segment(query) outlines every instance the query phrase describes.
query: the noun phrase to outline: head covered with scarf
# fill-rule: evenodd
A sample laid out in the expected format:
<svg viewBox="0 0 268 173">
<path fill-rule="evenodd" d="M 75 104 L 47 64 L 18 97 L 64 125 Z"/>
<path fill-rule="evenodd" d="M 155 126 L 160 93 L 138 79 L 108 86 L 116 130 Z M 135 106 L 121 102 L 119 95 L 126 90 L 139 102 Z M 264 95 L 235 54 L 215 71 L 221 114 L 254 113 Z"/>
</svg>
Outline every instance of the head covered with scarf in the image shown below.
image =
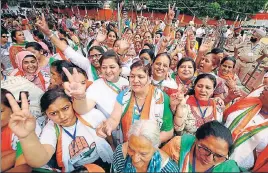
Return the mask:
<svg viewBox="0 0 268 173">
<path fill-rule="evenodd" d="M 45 91 L 45 85 L 44 78 L 40 71 L 40 67 L 39 63 L 37 59 L 34 55 L 34 54 L 28 51 L 20 51 L 16 56 L 16 62 L 18 67 L 18 71 L 16 72 L 15 76 L 22 76 L 26 78 L 27 79 L 32 82 L 39 87 L 44 91 Z M 25 58 L 30 58 L 28 57 L 35 58 L 37 65 L 36 69 L 33 73 L 29 73 L 28 71 L 23 68 L 23 63 Z"/>
</svg>

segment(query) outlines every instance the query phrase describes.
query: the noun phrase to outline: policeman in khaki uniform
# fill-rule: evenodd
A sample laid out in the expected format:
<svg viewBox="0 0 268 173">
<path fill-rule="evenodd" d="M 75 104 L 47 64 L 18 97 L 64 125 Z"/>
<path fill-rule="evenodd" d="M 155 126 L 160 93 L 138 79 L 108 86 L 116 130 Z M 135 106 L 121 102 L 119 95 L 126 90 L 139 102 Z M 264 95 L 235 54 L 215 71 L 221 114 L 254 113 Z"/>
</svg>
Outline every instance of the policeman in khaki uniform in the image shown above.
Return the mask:
<svg viewBox="0 0 268 173">
<path fill-rule="evenodd" d="M 252 71 L 253 69 L 252 65 L 256 64 L 257 60 L 263 59 L 267 54 L 267 45 L 266 45 L 259 40 L 264 37 L 265 37 L 266 34 L 265 31 L 264 31 L 260 29 L 255 29 L 250 39 L 250 41 L 245 41 L 245 42 L 235 46 L 235 48 L 237 52 L 236 58 L 237 60 L 235 68 L 235 71 L 241 81 L 243 82 L 244 79 L 248 72 Z"/>
<path fill-rule="evenodd" d="M 240 44 L 243 42 L 243 37 L 240 35 L 241 29 L 239 26 L 238 28 L 234 28 L 234 29 L 233 33 L 230 33 L 227 37 L 227 38 L 223 47 L 224 49 L 224 55 L 227 56 L 234 56 L 234 51 L 235 45 Z"/>
</svg>

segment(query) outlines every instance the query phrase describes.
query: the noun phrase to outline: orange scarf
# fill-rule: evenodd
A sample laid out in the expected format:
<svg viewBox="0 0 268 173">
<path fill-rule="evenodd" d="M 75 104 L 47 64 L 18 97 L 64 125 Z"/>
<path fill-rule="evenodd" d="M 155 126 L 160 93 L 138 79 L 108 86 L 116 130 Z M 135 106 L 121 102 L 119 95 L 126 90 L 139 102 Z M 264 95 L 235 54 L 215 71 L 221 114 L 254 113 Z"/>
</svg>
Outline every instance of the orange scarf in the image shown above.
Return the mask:
<svg viewBox="0 0 268 173">
<path fill-rule="evenodd" d="M 94 82 L 87 80 L 86 83 L 86 89 Z"/>
<path fill-rule="evenodd" d="M 8 125 L 2 129 L 1 136 L 1 152 L 12 150 L 13 150 L 12 147 L 11 142 L 12 144 L 12 134 L 13 134 L 11 130 Z"/>
<path fill-rule="evenodd" d="M 58 166 L 62 168 L 62 172 L 65 172 L 65 169 L 64 164 L 62 158 L 62 151 L 63 153 L 62 148 L 62 128 L 60 128 L 58 129 L 58 127 L 55 123 L 55 128 L 57 129 L 60 131 L 56 132 L 56 135 L 58 132 L 57 141 L 56 156 L 56 158 Z M 83 124 L 87 126 L 92 128 L 91 124 L 90 124 L 85 120 L 78 114 L 75 114 L 79 121 Z"/>
<path fill-rule="evenodd" d="M 134 93 L 132 92 L 130 100 L 129 107 L 128 107 L 126 112 L 123 116 L 122 121 L 122 129 L 124 142 L 126 142 L 128 139 L 127 135 L 130 128 L 132 124 L 135 101 Z M 145 101 L 142 112 L 141 111 L 140 119 L 149 119 L 150 109 L 150 107 L 153 95 L 155 88 L 155 86 L 151 85 L 149 91 L 149 92 L 145 100 Z"/>
<path fill-rule="evenodd" d="M 84 167 L 86 167 L 87 171 L 90 172 L 94 172 L 105 173 L 105 171 L 103 170 L 104 169 L 99 166 L 95 164 L 85 164 Z"/>
<path fill-rule="evenodd" d="M 209 104 L 210 103 L 213 108 L 213 116 L 215 120 L 217 119 L 216 104 L 214 100 L 212 99 L 207 100 L 209 101 L 198 100 L 199 105 L 202 106 L 208 106 Z M 187 104 L 191 106 L 198 107 L 196 99 L 194 96 L 195 95 L 191 95 L 186 102 Z"/>
<path fill-rule="evenodd" d="M 218 76 L 223 79 L 227 80 L 232 79 L 234 80 L 234 76 L 236 76 L 232 73 L 228 73 L 227 75 L 223 75 L 221 72 L 221 70 L 219 70 Z"/>
<path fill-rule="evenodd" d="M 229 115 L 234 112 L 240 110 L 257 105 L 250 111 L 249 111 L 233 131 L 232 133 L 233 139 L 237 139 L 238 136 L 250 121 L 262 107 L 262 103 L 259 98 L 255 97 L 249 97 L 240 100 L 228 108 L 228 109 L 224 111 L 223 117 L 224 121 L 226 121 Z"/>
<path fill-rule="evenodd" d="M 71 61 L 67 58 L 66 57 L 62 52 L 63 51 L 60 51 L 57 47 L 56 49 L 56 53 L 58 53 L 62 59 L 62 60 Z"/>
</svg>

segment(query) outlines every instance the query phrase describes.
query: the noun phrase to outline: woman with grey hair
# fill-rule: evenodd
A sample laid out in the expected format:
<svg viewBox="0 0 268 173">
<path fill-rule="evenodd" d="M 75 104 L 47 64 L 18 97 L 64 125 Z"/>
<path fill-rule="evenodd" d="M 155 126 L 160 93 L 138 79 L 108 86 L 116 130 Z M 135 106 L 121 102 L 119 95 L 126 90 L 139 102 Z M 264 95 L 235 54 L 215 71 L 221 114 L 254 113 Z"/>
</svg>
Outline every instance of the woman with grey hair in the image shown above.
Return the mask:
<svg viewBox="0 0 268 173">
<path fill-rule="evenodd" d="M 178 167 L 168 156 L 165 152 L 161 151 L 158 147 L 160 143 L 160 130 L 158 125 L 156 121 L 152 120 L 137 120 L 131 127 L 128 133 L 128 141 L 118 146 L 115 151 L 113 156 L 113 160 L 111 168 L 111 172 L 178 172 Z"/>
</svg>

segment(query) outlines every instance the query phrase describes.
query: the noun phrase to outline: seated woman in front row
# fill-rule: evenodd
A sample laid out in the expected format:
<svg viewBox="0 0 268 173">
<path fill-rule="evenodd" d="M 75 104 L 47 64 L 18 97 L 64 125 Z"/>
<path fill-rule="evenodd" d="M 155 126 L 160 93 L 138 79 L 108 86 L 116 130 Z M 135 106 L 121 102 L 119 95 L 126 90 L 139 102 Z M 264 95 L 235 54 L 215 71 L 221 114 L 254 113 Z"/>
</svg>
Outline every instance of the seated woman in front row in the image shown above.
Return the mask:
<svg viewBox="0 0 268 173">
<path fill-rule="evenodd" d="M 232 160 L 228 160 L 229 154 L 231 147 L 233 143 L 231 132 L 225 126 L 218 122 L 214 120 L 204 124 L 197 129 L 195 136 L 187 134 L 180 136 L 175 137 L 164 146 L 161 148 L 174 160 L 175 160 L 179 167 L 179 172 L 240 172 L 239 168 L 236 163 L 236 162 Z"/>
<path fill-rule="evenodd" d="M 128 142 L 119 145 L 114 153 L 113 164 L 112 162 L 111 172 L 177 172 L 179 171 L 178 167 L 175 162 L 170 159 L 167 154 L 158 148 L 160 144 L 160 130 L 156 121 L 152 120 L 137 120 L 131 127 L 128 133 L 129 139 L 128 137 Z"/>
<path fill-rule="evenodd" d="M 50 120 L 48 122 L 44 128 L 40 137 L 40 142 L 37 135 L 34 132 L 35 126 L 35 119 L 29 112 L 29 106 L 24 92 L 21 96 L 22 98 L 22 104 L 21 109 L 13 97 L 7 93 L 7 97 L 12 109 L 13 113 L 11 116 L 9 125 L 14 134 L 19 138 L 25 159 L 26 159 L 28 165 L 35 168 L 39 168 L 48 163 L 55 152 L 56 154 L 58 166 L 62 168 L 62 172 L 70 172 L 83 165 L 94 163 L 103 167 L 107 171 L 109 171 L 109 164 L 112 160 L 112 149 L 108 143 L 104 139 L 97 136 L 95 130 L 99 123 L 105 119 L 104 115 L 99 111 L 95 109 L 92 110 L 86 114 L 81 116 L 76 113 L 73 109 L 71 98 L 65 94 L 64 89 L 56 88 L 47 91 L 42 97 L 40 102 L 42 110 Z"/>
</svg>

